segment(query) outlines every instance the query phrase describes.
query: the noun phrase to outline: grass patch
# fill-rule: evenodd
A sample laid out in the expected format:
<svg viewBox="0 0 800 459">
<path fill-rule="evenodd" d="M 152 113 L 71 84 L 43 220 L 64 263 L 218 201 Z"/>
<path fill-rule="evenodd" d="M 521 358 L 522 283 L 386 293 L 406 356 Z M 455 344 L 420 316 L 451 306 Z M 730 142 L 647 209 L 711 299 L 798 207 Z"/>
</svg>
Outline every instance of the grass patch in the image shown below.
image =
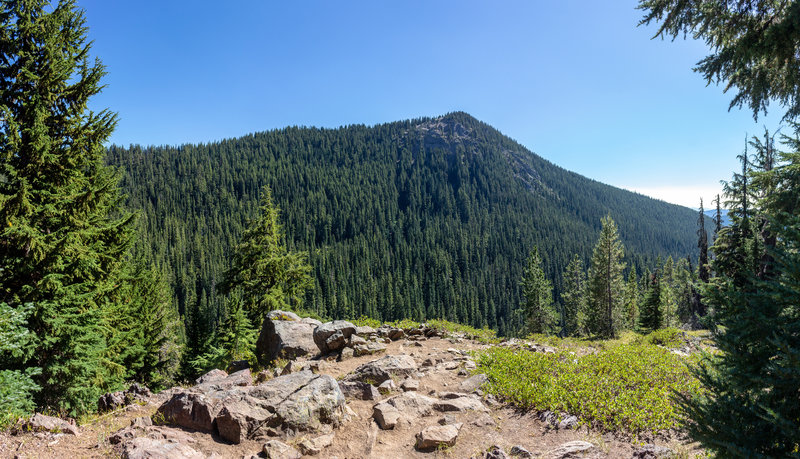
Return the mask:
<svg viewBox="0 0 800 459">
<path fill-rule="evenodd" d="M 477 353 L 478 371 L 488 375 L 487 391 L 524 409 L 550 410 L 556 412 L 566 412 L 578 416 L 581 421 L 602 429 L 635 433 L 648 431 L 653 432 L 677 428 L 680 420 L 677 406 L 672 401 L 672 393 L 689 393 L 699 390 L 699 384 L 690 373 L 685 360 L 658 346 L 638 344 L 620 344 L 616 342 L 608 342 L 596 347 L 596 351 L 582 355 L 563 348 L 554 354 L 536 353 L 497 347 Z"/>
</svg>

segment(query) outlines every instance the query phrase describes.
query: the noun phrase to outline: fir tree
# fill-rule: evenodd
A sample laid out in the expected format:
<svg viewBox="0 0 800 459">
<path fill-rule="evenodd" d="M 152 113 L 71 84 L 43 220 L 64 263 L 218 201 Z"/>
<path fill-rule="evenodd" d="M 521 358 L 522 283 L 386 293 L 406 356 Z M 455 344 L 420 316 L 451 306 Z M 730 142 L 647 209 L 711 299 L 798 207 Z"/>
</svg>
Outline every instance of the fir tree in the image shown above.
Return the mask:
<svg viewBox="0 0 800 459">
<path fill-rule="evenodd" d="M 635 268 L 631 267 L 625 287 L 624 308 L 624 316 L 627 328 L 634 329 L 637 327 L 639 316 L 639 286 Z"/>
<path fill-rule="evenodd" d="M 562 336 L 574 336 L 580 333 L 579 325 L 586 321 L 583 317 L 586 313 L 585 309 L 586 305 L 586 275 L 581 258 L 576 253 L 563 274 L 564 284 L 564 288 L 562 296 L 562 311 L 563 317 L 562 322 L 563 326 L 562 331 Z"/>
<path fill-rule="evenodd" d="M 89 99 L 100 91 L 104 68 L 99 60 L 90 61 L 84 17 L 72 1 L 66 0 L 51 8 L 44 0 L 3 1 L 0 13 L 0 157 L 0 268 L 0 301 L 16 309 L 29 302 L 35 306 L 28 326 L 38 340 L 31 366 L 42 368 L 36 382 L 42 389 L 38 397 L 39 403 L 76 414 L 93 406 L 101 392 L 119 384 L 125 371 L 106 359 L 106 334 L 102 328 L 107 313 L 109 293 L 114 289 L 121 263 L 133 237 L 132 214 L 120 211 L 116 172 L 104 164 L 104 145 L 116 123 L 116 116 L 108 111 L 93 112 L 88 109 Z"/>
<path fill-rule="evenodd" d="M 624 249 L 619 237 L 616 224 L 610 215 L 602 218 L 602 226 L 599 238 L 594 250 L 589 273 L 588 290 L 588 304 L 587 323 L 589 332 L 605 338 L 615 337 L 621 327 L 623 280 L 622 273 L 626 264 L 623 261 Z"/>
<path fill-rule="evenodd" d="M 532 333 L 549 333 L 556 317 L 552 302 L 552 284 L 545 276 L 542 266 L 542 260 L 538 251 L 538 247 L 534 246 L 530 253 L 527 266 L 521 284 L 524 301 L 522 307 L 525 317 L 527 332 Z"/>
<path fill-rule="evenodd" d="M 257 334 L 242 306 L 241 300 L 235 294 L 229 299 L 228 316 L 216 334 L 204 344 L 205 352 L 190 362 L 196 373 L 203 373 L 213 369 L 226 369 L 232 363 L 236 361 L 247 361 L 255 364 L 255 345 Z"/>
<path fill-rule="evenodd" d="M 267 186 L 262 192 L 258 217 L 243 234 L 242 241 L 235 247 L 230 268 L 224 273 L 223 280 L 219 285 L 219 290 L 223 293 L 229 293 L 235 290 L 240 292 L 242 303 L 253 326 L 259 326 L 268 312 L 277 309 L 296 309 L 300 306 L 305 290 L 311 286 L 310 267 L 307 262 L 307 254 L 302 252 L 294 252 L 287 249 L 282 227 L 279 221 L 279 209 L 273 203 L 271 190 Z"/>
<path fill-rule="evenodd" d="M 28 328 L 27 320 L 34 308 L 32 304 L 21 305 L 13 308 L 4 303 L 0 303 L 0 429 L 34 410 L 35 406 L 33 396 L 40 388 L 33 379 L 40 374 L 40 368 L 29 366 L 36 348 L 36 338 Z"/>
<path fill-rule="evenodd" d="M 705 226 L 705 216 L 702 199 L 701 197 L 698 221 L 698 247 L 699 251 L 698 268 L 698 274 L 700 281 L 707 283 L 710 277 L 708 254 L 708 235 Z"/>
<path fill-rule="evenodd" d="M 649 286 L 642 305 L 639 326 L 644 330 L 650 332 L 661 328 L 663 324 L 663 320 L 662 283 L 658 271 L 652 275 Z"/>
</svg>

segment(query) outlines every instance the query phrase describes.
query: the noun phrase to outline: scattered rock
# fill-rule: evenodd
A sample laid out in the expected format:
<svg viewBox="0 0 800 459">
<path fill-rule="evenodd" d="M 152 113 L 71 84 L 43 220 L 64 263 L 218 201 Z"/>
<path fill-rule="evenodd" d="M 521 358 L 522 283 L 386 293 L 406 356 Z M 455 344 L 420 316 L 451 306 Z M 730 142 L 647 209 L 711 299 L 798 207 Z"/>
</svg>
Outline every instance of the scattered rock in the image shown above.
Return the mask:
<svg viewBox="0 0 800 459">
<path fill-rule="evenodd" d="M 416 435 L 416 448 L 422 450 L 437 448 L 441 446 L 454 446 L 456 442 L 462 424 L 438 425 L 428 427 L 424 429 Z"/>
<path fill-rule="evenodd" d="M 461 382 L 460 386 L 460 390 L 464 392 L 469 393 L 473 392 L 479 388 L 488 381 L 488 377 L 484 374 L 477 374 Z"/>
<path fill-rule="evenodd" d="M 579 423 L 578 418 L 575 416 L 570 415 L 563 419 L 558 425 L 558 429 L 564 430 L 577 428 Z"/>
<path fill-rule="evenodd" d="M 459 363 L 455 361 L 450 361 L 443 364 L 443 368 L 448 371 L 453 370 L 459 368 Z"/>
<path fill-rule="evenodd" d="M 455 412 L 470 411 L 481 411 L 485 412 L 489 410 L 484 406 L 479 397 L 471 394 L 465 394 L 456 398 L 449 398 L 437 401 L 434 405 L 434 409 L 438 411 L 446 412 L 457 411 Z"/>
<path fill-rule="evenodd" d="M 36 412 L 25 424 L 25 429 L 36 432 L 40 432 L 44 431 L 54 433 L 63 433 L 73 435 L 79 435 L 79 428 L 74 423 L 74 421 L 70 422 L 56 417 L 47 416 Z"/>
<path fill-rule="evenodd" d="M 377 332 L 374 328 L 367 326 L 358 326 L 355 331 L 356 335 L 366 338 L 377 334 Z"/>
<path fill-rule="evenodd" d="M 98 412 L 102 413 L 114 410 L 125 405 L 126 404 L 125 395 L 123 391 L 116 391 L 118 392 L 107 393 L 101 396 L 98 400 Z"/>
<path fill-rule="evenodd" d="M 214 420 L 219 411 L 217 400 L 200 393 L 187 391 L 174 394 L 171 398 L 159 407 L 153 419 L 156 424 L 162 423 L 178 425 L 187 428 L 207 432 L 212 432 Z"/>
<path fill-rule="evenodd" d="M 513 456 L 515 456 L 523 458 L 532 458 L 533 454 L 529 451 L 523 447 L 518 445 L 516 445 L 511 448 L 510 453 Z"/>
<path fill-rule="evenodd" d="M 357 335 L 358 334 L 355 334 L 350 337 L 350 340 L 348 346 L 353 347 L 357 345 L 362 345 L 367 343 L 367 340 L 362 337 Z"/>
<path fill-rule="evenodd" d="M 143 428 L 154 425 L 153 424 L 151 418 L 146 416 L 142 417 L 134 418 L 131 422 L 131 427 L 139 428 Z"/>
<path fill-rule="evenodd" d="M 294 448 L 282 442 L 276 440 L 272 440 L 265 443 L 263 447 L 263 452 L 268 459 L 300 459 L 303 455 Z"/>
<path fill-rule="evenodd" d="M 295 319 L 296 314 L 280 311 L 271 311 L 272 317 L 268 316 L 263 322 L 260 334 L 256 344 L 256 356 L 261 366 L 266 366 L 277 358 L 292 359 L 315 354 L 319 351 L 313 337 L 316 325 L 304 320 Z M 281 318 L 287 316 L 290 320 Z"/>
<path fill-rule="evenodd" d="M 437 421 L 441 425 L 445 425 L 456 424 L 457 420 L 455 416 L 451 414 L 445 414 L 445 415 Z"/>
<path fill-rule="evenodd" d="M 381 429 L 386 430 L 393 429 L 396 425 L 400 418 L 400 411 L 395 407 L 387 403 L 379 403 L 373 407 L 373 417 Z"/>
<path fill-rule="evenodd" d="M 669 459 L 677 457 L 675 451 L 669 448 L 655 445 L 653 444 L 648 444 L 634 451 L 632 458 L 637 459 Z"/>
<path fill-rule="evenodd" d="M 311 456 L 319 454 L 324 449 L 331 445 L 334 439 L 334 433 L 324 435 L 311 439 L 306 439 L 299 442 L 297 446 L 302 454 Z"/>
<path fill-rule="evenodd" d="M 572 455 L 588 451 L 595 447 L 594 445 L 588 442 L 582 441 L 571 441 L 561 445 L 557 448 L 546 453 L 545 457 L 549 459 L 559 459 L 572 457 Z"/>
<path fill-rule="evenodd" d="M 386 350 L 386 344 L 375 341 L 371 341 L 364 344 L 358 344 L 353 347 L 354 356 L 371 355 L 382 352 Z"/>
<path fill-rule="evenodd" d="M 354 398 L 362 400 L 376 400 L 380 398 L 380 394 L 375 386 L 359 381 L 339 381 L 338 384 L 340 389 L 346 398 Z"/>
<path fill-rule="evenodd" d="M 126 442 L 123 447 L 122 457 L 126 459 L 152 459 L 156 458 L 163 459 L 205 459 L 206 456 L 187 445 L 179 442 L 166 440 L 158 440 L 146 437 L 139 437 Z"/>
<path fill-rule="evenodd" d="M 417 391 L 419 388 L 420 383 L 418 380 L 411 378 L 406 378 L 401 384 L 401 389 L 404 391 Z"/>
<path fill-rule="evenodd" d="M 339 320 L 324 323 L 316 327 L 313 332 L 313 340 L 321 353 L 324 354 L 341 349 L 350 337 L 355 333 L 356 329 L 355 325 L 347 321 Z"/>
<path fill-rule="evenodd" d="M 509 459 L 509 457 L 501 447 L 494 445 L 484 454 L 483 459 Z"/>
<path fill-rule="evenodd" d="M 390 329 L 387 334 L 387 336 L 390 340 L 395 341 L 405 337 L 405 333 L 402 329 L 394 328 L 395 329 Z"/>
<path fill-rule="evenodd" d="M 373 415 L 381 428 L 385 430 L 393 428 L 400 419 L 411 420 L 432 414 L 432 408 L 436 400 L 419 394 L 416 392 L 405 392 L 401 394 L 377 404 L 373 407 Z"/>
<path fill-rule="evenodd" d="M 374 384 L 379 384 L 393 377 L 402 378 L 406 377 L 412 374 L 416 371 L 416 365 L 413 358 L 407 355 L 388 355 L 378 359 L 367 363 L 360 366 L 352 373 L 344 379 L 351 381 L 357 380 Z"/>
<path fill-rule="evenodd" d="M 195 381 L 197 385 L 203 384 L 226 378 L 228 375 L 228 373 L 222 370 L 218 369 L 214 369 L 199 377 Z"/>
<path fill-rule="evenodd" d="M 474 418 L 471 424 L 477 427 L 496 427 L 496 423 L 494 419 L 488 414 L 481 414 Z"/>
<path fill-rule="evenodd" d="M 396 391 L 397 387 L 393 380 L 392 379 L 388 379 L 380 384 L 378 387 L 378 390 L 381 394 L 386 395 L 394 391 Z"/>
</svg>

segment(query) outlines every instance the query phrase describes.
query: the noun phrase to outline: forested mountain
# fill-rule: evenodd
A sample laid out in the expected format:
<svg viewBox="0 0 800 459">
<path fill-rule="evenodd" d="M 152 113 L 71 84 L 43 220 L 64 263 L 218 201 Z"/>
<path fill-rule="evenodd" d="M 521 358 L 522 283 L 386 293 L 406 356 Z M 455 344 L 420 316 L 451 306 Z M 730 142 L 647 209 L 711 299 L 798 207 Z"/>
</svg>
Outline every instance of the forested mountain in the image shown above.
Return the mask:
<svg viewBox="0 0 800 459">
<path fill-rule="evenodd" d="M 142 247 L 168 275 L 180 310 L 188 322 L 187 333 L 205 335 L 222 320 L 224 299 L 214 290 L 230 258 L 230 251 L 257 208 L 259 189 L 268 184 L 280 209 L 290 249 L 309 250 L 315 284 L 303 308 L 327 317 L 357 317 L 363 314 L 385 320 L 443 318 L 474 325 L 494 327 L 502 333 L 519 325 L 520 281 L 528 254 L 534 245 L 539 247 L 546 276 L 553 280 L 555 299 L 561 297 L 561 274 L 575 253 L 587 263 L 599 232 L 601 218 L 609 213 L 618 224 L 628 263 L 640 271 L 658 256 L 686 257 L 696 251 L 696 212 L 606 185 L 553 165 L 469 114 L 457 112 L 442 117 L 417 119 L 372 126 L 355 125 L 336 129 L 290 127 L 207 144 L 172 147 L 110 147 L 109 162 L 125 171 L 122 182 L 130 207 L 141 210 L 146 239 Z"/>
</svg>

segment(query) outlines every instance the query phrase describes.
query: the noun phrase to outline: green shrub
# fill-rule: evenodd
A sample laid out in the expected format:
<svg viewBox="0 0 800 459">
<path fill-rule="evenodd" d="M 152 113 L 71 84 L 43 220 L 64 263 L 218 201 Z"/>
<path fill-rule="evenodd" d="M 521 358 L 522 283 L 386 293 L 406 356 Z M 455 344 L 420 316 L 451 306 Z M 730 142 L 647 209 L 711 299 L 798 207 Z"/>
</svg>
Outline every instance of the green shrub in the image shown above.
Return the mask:
<svg viewBox="0 0 800 459">
<path fill-rule="evenodd" d="M 380 327 L 381 323 L 379 320 L 368 317 L 362 315 L 362 316 L 357 319 L 350 320 L 350 322 L 357 326 L 368 326 L 376 329 Z"/>
<path fill-rule="evenodd" d="M 634 340 L 634 343 L 639 344 L 646 344 L 659 345 L 671 348 L 682 347 L 685 343 L 685 335 L 683 331 L 675 328 L 665 328 L 663 329 L 656 330 L 646 335 L 640 337 Z"/>
<path fill-rule="evenodd" d="M 486 389 L 491 393 L 524 409 L 549 410 L 556 412 L 567 412 L 596 427 L 633 433 L 645 431 L 661 431 L 679 426 L 679 413 L 672 399 L 674 393 L 692 393 L 698 389 L 698 383 L 691 375 L 684 360 L 662 348 L 650 345 L 613 344 L 595 352 L 580 356 L 578 352 L 561 351 L 551 354 L 516 351 L 505 348 L 495 347 L 477 354 L 478 371 L 488 375 Z"/>
</svg>

